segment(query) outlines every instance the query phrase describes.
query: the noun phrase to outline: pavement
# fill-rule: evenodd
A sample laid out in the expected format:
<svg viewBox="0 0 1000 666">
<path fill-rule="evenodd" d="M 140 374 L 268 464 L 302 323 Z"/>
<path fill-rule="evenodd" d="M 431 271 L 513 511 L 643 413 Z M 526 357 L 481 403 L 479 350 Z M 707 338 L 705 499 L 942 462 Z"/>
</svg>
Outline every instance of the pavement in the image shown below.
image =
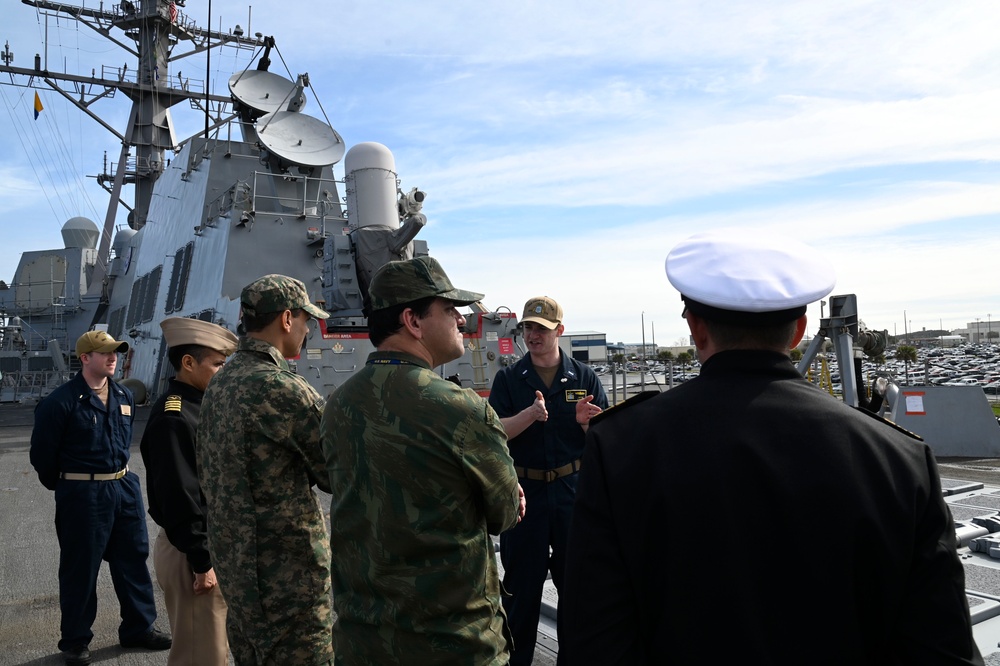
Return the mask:
<svg viewBox="0 0 1000 666">
<path fill-rule="evenodd" d="M 64 664 L 57 647 L 60 617 L 57 578 L 59 549 L 54 526 L 54 495 L 39 483 L 28 457 L 33 416 L 32 406 L 2 404 L 0 408 L 0 564 L 0 666 L 55 666 Z M 167 652 L 153 652 L 136 649 L 122 649 L 118 643 L 119 608 L 106 564 L 101 570 L 98 581 L 98 614 L 93 628 L 94 638 L 90 645 L 93 663 L 114 666 L 156 666 L 167 664 Z M 555 666 L 557 645 L 554 624 L 554 589 L 546 591 L 550 604 L 542 618 L 533 666 Z M 130 468 L 145 482 L 145 469 L 137 447 L 148 417 L 148 408 L 140 406 L 137 410 Z M 169 630 L 162 594 L 156 585 L 154 575 L 154 587 L 159 618 L 156 625 L 162 630 Z M 151 540 L 160 530 L 147 515 L 147 524 Z M 329 496 L 324 496 L 323 505 L 329 508 Z"/>
</svg>

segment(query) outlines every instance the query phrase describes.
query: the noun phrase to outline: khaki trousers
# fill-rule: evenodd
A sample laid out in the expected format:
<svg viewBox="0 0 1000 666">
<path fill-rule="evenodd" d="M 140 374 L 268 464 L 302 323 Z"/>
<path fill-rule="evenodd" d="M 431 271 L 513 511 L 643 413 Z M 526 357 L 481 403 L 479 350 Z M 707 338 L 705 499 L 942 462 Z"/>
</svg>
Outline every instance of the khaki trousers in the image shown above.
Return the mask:
<svg viewBox="0 0 1000 666">
<path fill-rule="evenodd" d="M 157 581 L 163 591 L 172 634 L 173 643 L 167 662 L 168 666 L 226 666 L 228 657 L 228 644 L 226 630 L 227 606 L 218 585 L 209 594 L 195 595 L 193 590 L 194 576 L 185 555 L 170 543 L 162 528 L 154 544 L 153 560 Z"/>
</svg>

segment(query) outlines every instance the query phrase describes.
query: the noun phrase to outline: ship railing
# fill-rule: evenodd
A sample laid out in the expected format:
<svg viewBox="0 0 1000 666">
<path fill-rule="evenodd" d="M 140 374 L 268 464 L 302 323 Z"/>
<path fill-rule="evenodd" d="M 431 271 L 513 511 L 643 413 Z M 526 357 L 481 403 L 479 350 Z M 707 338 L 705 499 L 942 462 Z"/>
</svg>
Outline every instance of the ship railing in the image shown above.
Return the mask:
<svg viewBox="0 0 1000 666">
<path fill-rule="evenodd" d="M 251 199 L 254 212 L 286 213 L 304 219 L 308 218 L 317 219 L 324 217 L 329 220 L 342 219 L 337 216 L 327 214 L 331 209 L 335 210 L 334 201 L 325 199 L 323 194 L 336 192 L 337 180 L 329 178 L 320 178 L 284 173 L 276 173 L 255 171 Z"/>
<path fill-rule="evenodd" d="M 55 370 L 42 370 L 38 371 L 13 371 L 4 373 L 0 383 L 0 402 L 19 402 L 39 400 L 45 397 L 53 390 L 70 379 L 73 373 L 67 371 L 63 372 Z"/>
<path fill-rule="evenodd" d="M 239 181 L 206 204 L 205 223 L 211 226 L 217 218 L 228 216 L 233 209 L 245 211 L 251 208 L 250 201 L 249 186 L 244 181 Z"/>
<path fill-rule="evenodd" d="M 162 173 L 164 169 L 165 164 L 161 161 L 157 159 L 151 159 L 147 156 L 135 156 L 127 158 L 125 166 L 125 171 L 126 175 L 157 173 Z M 107 173 L 101 174 L 97 177 L 100 184 L 104 185 L 109 184 L 114 182 L 118 171 L 118 164 L 113 163 L 105 165 L 105 169 Z"/>
<path fill-rule="evenodd" d="M 48 350 L 50 340 L 55 340 L 64 348 L 68 348 L 68 338 L 63 326 L 58 329 L 55 325 L 47 331 L 36 330 L 31 324 L 30 317 L 23 317 L 19 326 L 0 326 L 0 351 L 41 352 Z"/>
<path fill-rule="evenodd" d="M 75 91 L 80 94 L 91 94 L 91 86 L 106 81 L 113 81 L 138 85 L 139 70 L 131 68 L 126 64 L 121 66 L 107 65 L 101 65 L 100 78 L 96 78 L 96 70 L 92 73 L 94 77 L 94 84 L 74 82 Z M 183 70 L 175 72 L 157 73 L 152 74 L 158 79 L 155 83 L 165 87 L 175 87 L 186 92 L 204 93 L 205 89 L 204 80 L 185 76 Z M 111 98 L 115 97 L 117 90 L 113 88 L 109 88 L 99 96 L 105 98 Z M 159 80 L 162 76 L 163 80 Z"/>
</svg>

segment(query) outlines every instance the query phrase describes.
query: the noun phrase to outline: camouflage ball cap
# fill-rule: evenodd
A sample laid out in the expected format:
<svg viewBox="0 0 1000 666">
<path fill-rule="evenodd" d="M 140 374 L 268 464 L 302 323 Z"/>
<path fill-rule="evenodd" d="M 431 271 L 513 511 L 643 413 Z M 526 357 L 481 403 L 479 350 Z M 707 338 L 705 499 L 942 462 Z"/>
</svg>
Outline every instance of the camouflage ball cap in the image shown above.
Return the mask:
<svg viewBox="0 0 1000 666">
<path fill-rule="evenodd" d="M 260 316 L 265 314 L 287 310 L 302 309 L 312 317 L 318 319 L 328 319 L 331 315 L 310 302 L 305 285 L 299 280 L 279 274 L 269 274 L 256 280 L 245 287 L 241 295 L 242 309 L 252 316 Z"/>
<path fill-rule="evenodd" d="M 372 279 L 369 289 L 369 294 L 372 310 L 380 310 L 432 296 L 449 300 L 458 305 L 467 305 L 481 300 L 485 294 L 456 289 L 436 259 L 426 256 L 408 260 L 389 262 L 377 270 Z"/>
</svg>

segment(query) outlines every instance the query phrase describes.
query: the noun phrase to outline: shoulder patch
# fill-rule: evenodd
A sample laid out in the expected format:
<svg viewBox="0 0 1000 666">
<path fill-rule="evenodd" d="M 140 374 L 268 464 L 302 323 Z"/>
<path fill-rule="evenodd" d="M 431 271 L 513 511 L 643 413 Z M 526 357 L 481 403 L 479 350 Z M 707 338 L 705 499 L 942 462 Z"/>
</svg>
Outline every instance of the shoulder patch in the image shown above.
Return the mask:
<svg viewBox="0 0 1000 666">
<path fill-rule="evenodd" d="M 910 437 L 919 441 L 924 441 L 923 437 L 898 425 L 895 423 L 863 408 L 851 406 L 855 410 L 864 414 Z"/>
<path fill-rule="evenodd" d="M 611 414 L 617 414 L 631 406 L 637 405 L 661 394 L 660 391 L 647 390 L 640 393 L 632 397 L 617 405 L 609 407 L 590 419 L 590 425 L 595 425 Z"/>
<path fill-rule="evenodd" d="M 178 395 L 168 395 L 165 401 L 164 412 L 182 412 L 182 398 Z"/>
</svg>

